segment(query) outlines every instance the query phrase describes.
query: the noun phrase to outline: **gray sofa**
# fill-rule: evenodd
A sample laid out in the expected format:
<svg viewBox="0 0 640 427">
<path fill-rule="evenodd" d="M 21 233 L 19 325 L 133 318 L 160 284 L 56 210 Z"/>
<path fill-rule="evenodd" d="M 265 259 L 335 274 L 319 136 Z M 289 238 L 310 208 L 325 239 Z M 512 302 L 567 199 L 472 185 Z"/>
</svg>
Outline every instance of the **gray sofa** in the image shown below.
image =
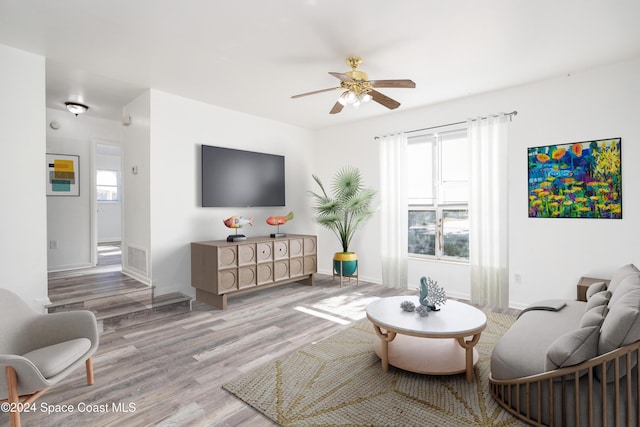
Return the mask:
<svg viewBox="0 0 640 427">
<path fill-rule="evenodd" d="M 498 342 L 492 353 L 490 381 L 492 396 L 507 410 L 532 425 L 595 426 L 637 426 L 640 421 L 640 374 L 637 363 L 640 353 L 640 270 L 630 263 L 617 270 L 610 281 L 594 282 L 587 290 L 587 301 L 558 300 L 544 301 L 534 304 L 523 311 L 513 325 Z"/>
</svg>

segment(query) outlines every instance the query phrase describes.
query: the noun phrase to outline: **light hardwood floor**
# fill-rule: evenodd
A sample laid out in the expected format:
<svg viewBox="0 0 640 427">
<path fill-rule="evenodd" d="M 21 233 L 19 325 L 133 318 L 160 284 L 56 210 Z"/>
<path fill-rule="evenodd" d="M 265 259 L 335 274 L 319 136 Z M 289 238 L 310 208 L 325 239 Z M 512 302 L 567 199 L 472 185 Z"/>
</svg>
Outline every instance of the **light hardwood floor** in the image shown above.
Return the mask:
<svg viewBox="0 0 640 427">
<path fill-rule="evenodd" d="M 113 426 L 117 425 L 136 426 L 162 425 L 181 426 L 205 425 L 210 426 L 270 426 L 274 423 L 223 389 L 222 385 L 250 370 L 277 359 L 299 348 L 327 337 L 347 327 L 352 323 L 365 317 L 364 310 L 368 303 L 378 297 L 415 293 L 415 291 L 392 289 L 361 281 L 358 287 L 354 281 L 341 287 L 330 276 L 316 275 L 316 286 L 290 284 L 263 290 L 229 299 L 229 308 L 224 312 L 195 301 L 192 311 L 138 325 L 122 327 L 101 336 L 100 346 L 94 358 L 95 382 L 93 386 L 86 386 L 83 369 L 79 369 L 37 400 L 34 412 L 23 413 L 22 418 L 24 426 Z M 71 405 L 73 412 L 64 412 L 63 407 L 55 405 Z M 0 423 L 8 423 L 7 414 L 0 414 Z M 48 415 L 41 410 L 50 408 L 54 412 Z"/>
</svg>

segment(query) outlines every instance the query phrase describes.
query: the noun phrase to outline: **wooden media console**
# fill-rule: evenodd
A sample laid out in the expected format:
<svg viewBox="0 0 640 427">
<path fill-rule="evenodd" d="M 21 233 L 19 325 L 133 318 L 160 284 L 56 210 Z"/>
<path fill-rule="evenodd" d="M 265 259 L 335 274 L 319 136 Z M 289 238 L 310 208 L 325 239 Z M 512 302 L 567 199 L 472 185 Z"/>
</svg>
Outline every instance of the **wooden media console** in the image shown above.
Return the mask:
<svg viewBox="0 0 640 427">
<path fill-rule="evenodd" d="M 230 242 L 223 240 L 191 243 L 191 284 L 196 290 L 196 300 L 200 301 L 224 310 L 227 306 L 227 296 L 292 282 L 298 282 L 313 286 L 314 275 L 317 271 L 317 240 L 315 235 L 290 235 L 275 238 L 265 237 L 248 238 L 242 241 Z"/>
</svg>

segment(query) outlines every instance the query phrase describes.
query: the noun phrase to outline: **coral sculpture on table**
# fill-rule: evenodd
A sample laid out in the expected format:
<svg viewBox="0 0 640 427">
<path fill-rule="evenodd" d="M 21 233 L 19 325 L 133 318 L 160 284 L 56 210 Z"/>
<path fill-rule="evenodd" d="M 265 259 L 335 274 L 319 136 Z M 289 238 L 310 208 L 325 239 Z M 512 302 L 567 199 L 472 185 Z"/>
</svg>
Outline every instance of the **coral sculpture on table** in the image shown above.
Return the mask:
<svg viewBox="0 0 640 427">
<path fill-rule="evenodd" d="M 415 305 L 413 302 L 409 301 L 404 301 L 401 303 L 401 307 L 403 311 L 411 312 L 415 311 Z"/>
<path fill-rule="evenodd" d="M 420 305 L 427 307 L 431 311 L 437 311 L 436 305 L 439 304 L 441 305 L 446 303 L 447 299 L 444 289 L 436 284 L 438 283 L 429 277 L 421 277 L 420 282 Z"/>
<path fill-rule="evenodd" d="M 429 277 L 421 277 L 420 282 L 420 288 L 418 288 L 420 305 L 417 308 L 411 301 L 403 301 L 401 304 L 401 309 L 408 312 L 412 312 L 414 311 L 422 317 L 427 316 L 430 311 L 438 311 L 437 304 L 445 304 L 447 299 L 444 289 L 436 284 L 438 283 Z"/>
</svg>

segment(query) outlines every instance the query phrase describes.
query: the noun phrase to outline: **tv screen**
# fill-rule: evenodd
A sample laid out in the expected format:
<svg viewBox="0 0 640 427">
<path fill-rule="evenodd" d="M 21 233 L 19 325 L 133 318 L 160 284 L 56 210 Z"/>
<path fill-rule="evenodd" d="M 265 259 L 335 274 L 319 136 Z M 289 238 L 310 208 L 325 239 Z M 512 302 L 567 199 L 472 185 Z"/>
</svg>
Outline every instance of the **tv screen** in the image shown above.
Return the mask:
<svg viewBox="0 0 640 427">
<path fill-rule="evenodd" d="M 285 161 L 284 156 L 233 149 L 228 148 L 202 145 L 201 155 L 202 159 L 202 207 L 240 207 L 263 206 L 285 206 Z"/>
</svg>

